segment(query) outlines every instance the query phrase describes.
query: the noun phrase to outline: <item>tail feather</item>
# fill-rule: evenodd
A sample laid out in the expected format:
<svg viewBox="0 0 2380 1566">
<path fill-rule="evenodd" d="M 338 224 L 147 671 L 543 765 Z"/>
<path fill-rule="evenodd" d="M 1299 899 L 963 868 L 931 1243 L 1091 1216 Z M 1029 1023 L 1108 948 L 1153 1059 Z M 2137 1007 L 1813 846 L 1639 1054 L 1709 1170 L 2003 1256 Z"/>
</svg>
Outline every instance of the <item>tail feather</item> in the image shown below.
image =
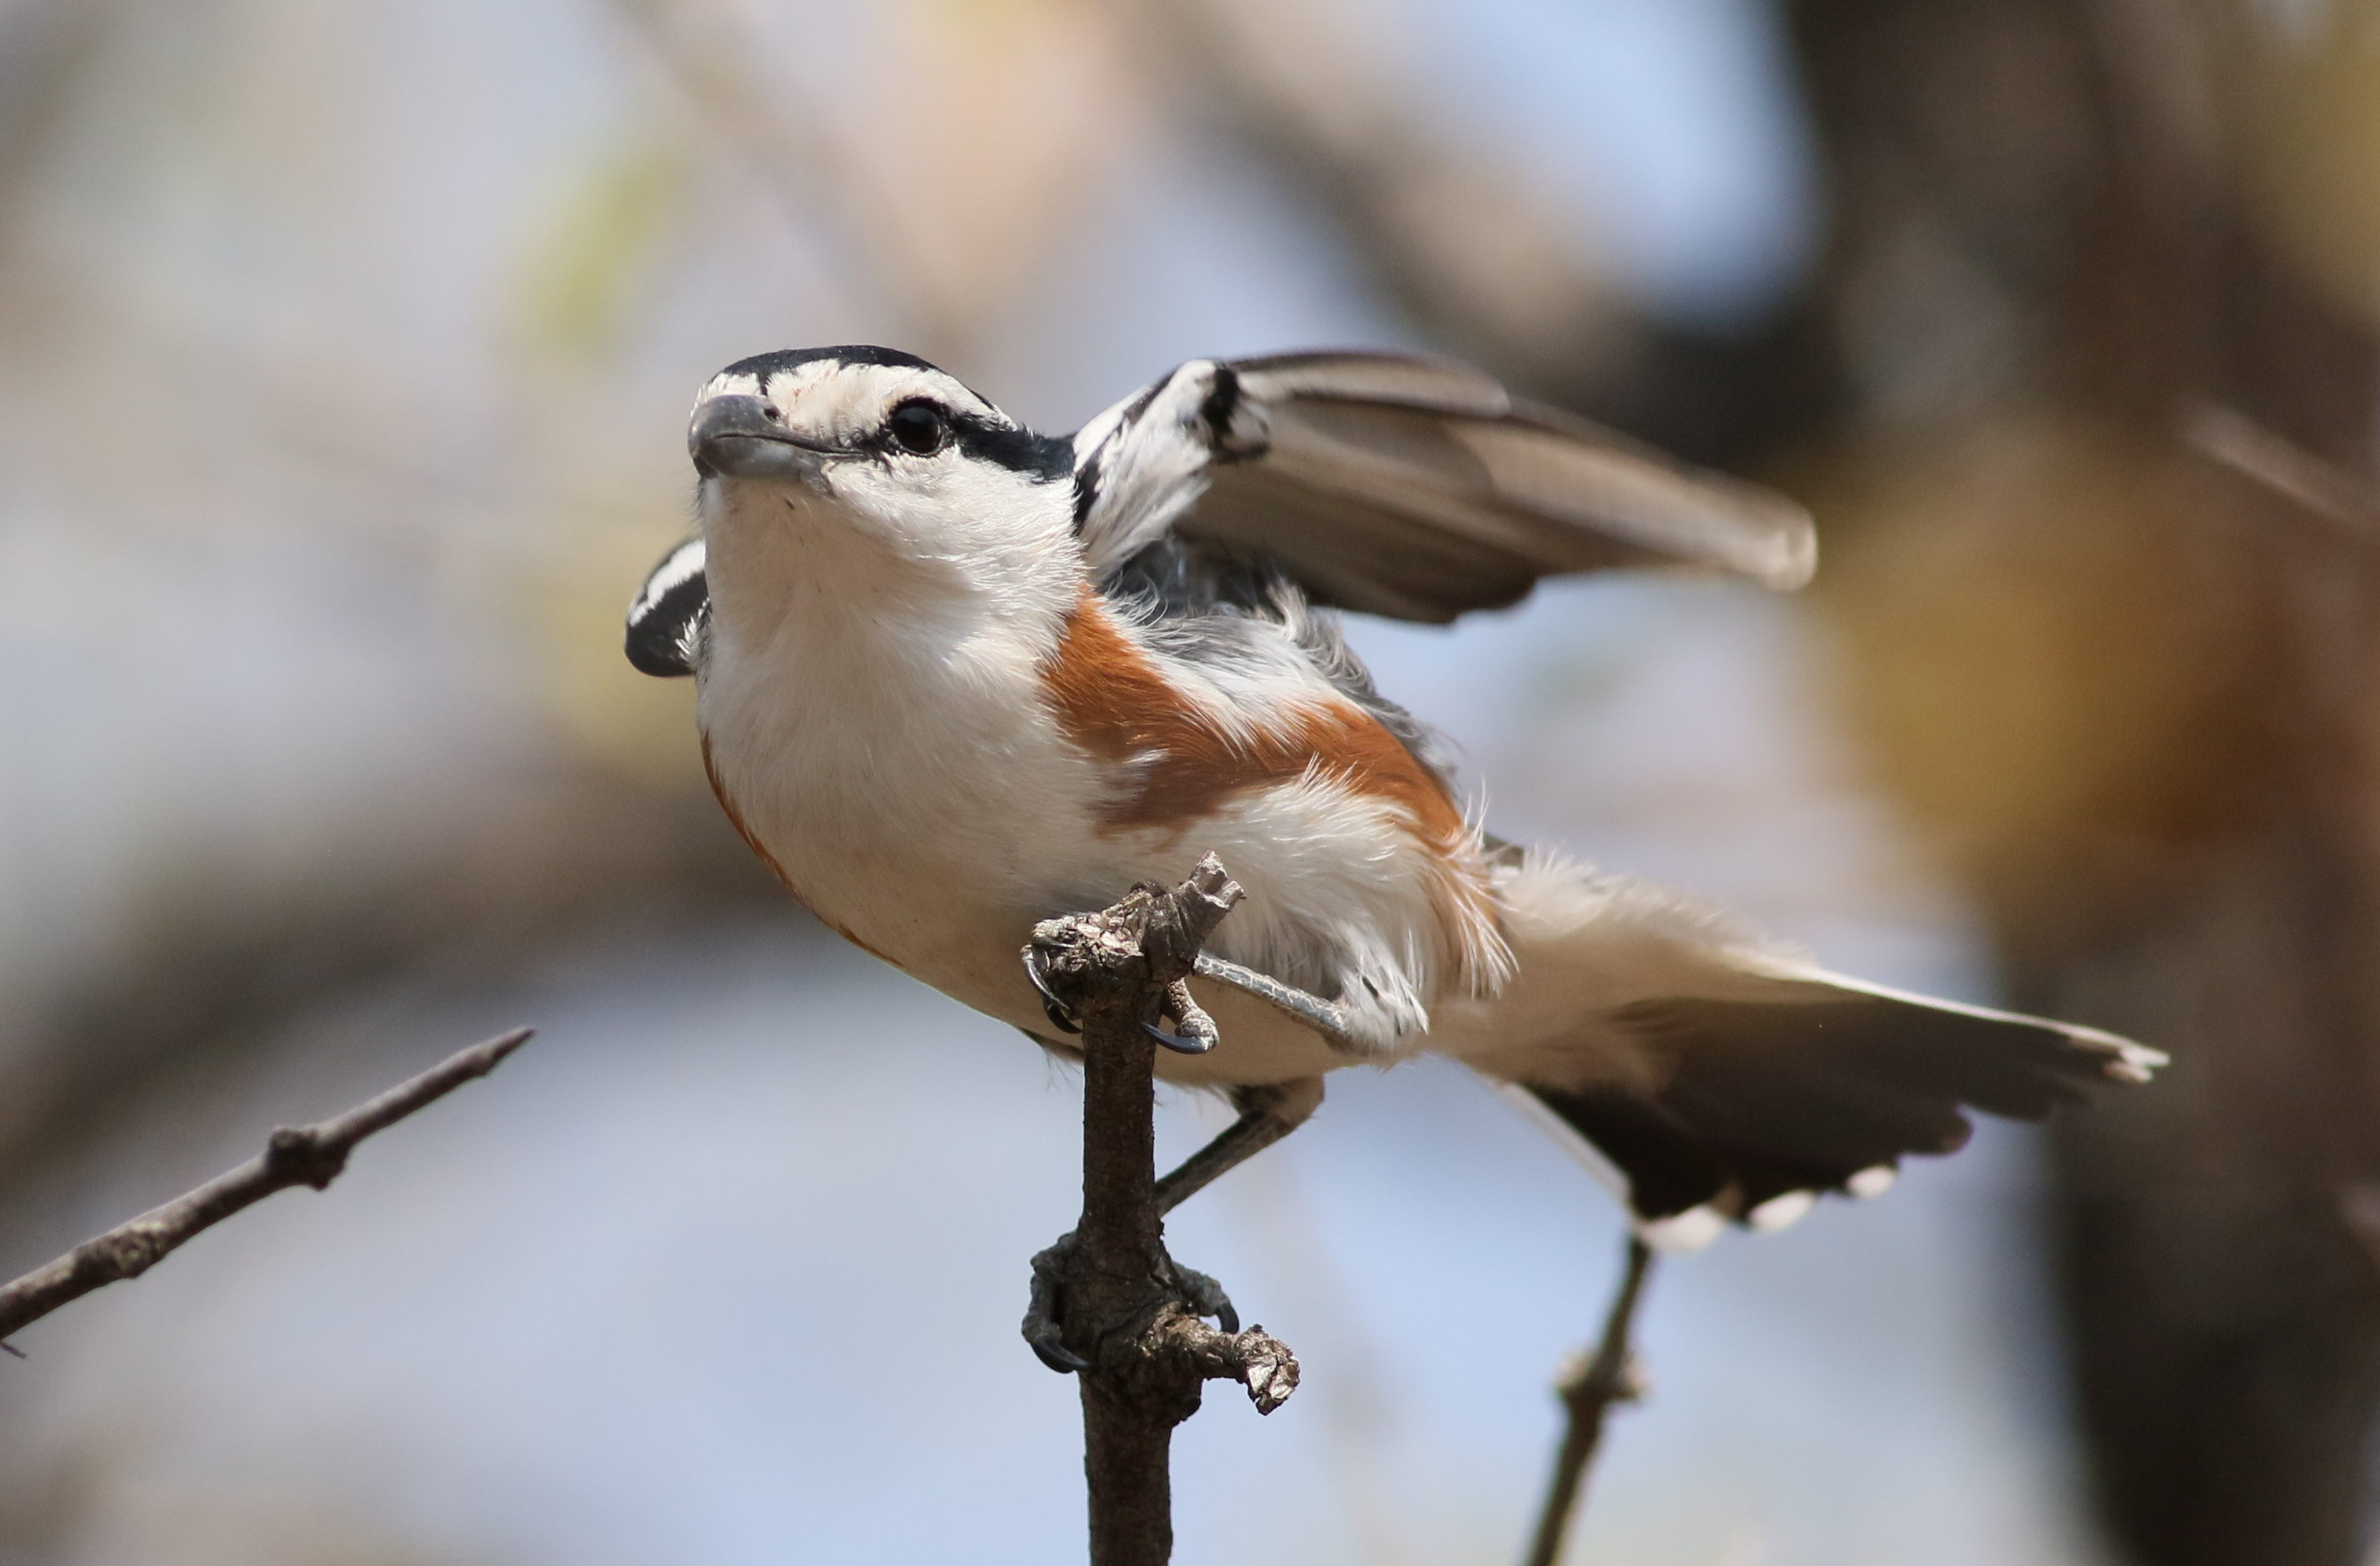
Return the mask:
<svg viewBox="0 0 2380 1566">
<path fill-rule="evenodd" d="M 1778 983 L 1769 1000 L 1667 997 L 1630 1002 L 1605 1017 L 1652 1056 L 1654 1086 L 1522 1085 L 1619 1170 L 1638 1219 L 1657 1222 L 1705 1207 L 1738 1221 L 1790 1193 L 1847 1191 L 1867 1171 L 1894 1169 L 1905 1155 L 1952 1153 L 1972 1135 L 1966 1109 L 2035 1121 L 2111 1082 L 2142 1080 L 2158 1057 L 2115 1036 L 2023 1016 L 1932 1001 L 1817 975 Z"/>
<path fill-rule="evenodd" d="M 2109 1084 L 2143 1082 L 2164 1057 L 2109 1033 L 1904 992 L 1842 977 L 1737 929 L 1714 912 L 1631 879 L 1599 874 L 1551 854 L 1507 852 L 1495 866 L 1497 896 L 1518 965 L 1515 981 L 1495 998 L 1439 1005 L 1432 1044 L 1503 1084 L 1618 1185 L 1650 1235 L 1705 1238 L 1730 1219 L 1767 1228 L 1805 1211 L 1815 1192 L 1879 1192 L 1903 1156 L 1955 1152 L 1971 1135 L 1970 1110 L 2034 1121 Z"/>
</svg>

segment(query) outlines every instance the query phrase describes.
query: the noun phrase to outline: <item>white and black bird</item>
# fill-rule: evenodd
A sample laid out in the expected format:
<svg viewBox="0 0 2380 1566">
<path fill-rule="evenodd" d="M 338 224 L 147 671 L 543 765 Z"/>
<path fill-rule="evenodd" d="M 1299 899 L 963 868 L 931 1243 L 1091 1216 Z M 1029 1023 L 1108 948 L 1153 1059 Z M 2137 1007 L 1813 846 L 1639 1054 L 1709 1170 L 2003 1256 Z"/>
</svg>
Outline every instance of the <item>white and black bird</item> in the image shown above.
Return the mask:
<svg viewBox="0 0 2380 1566">
<path fill-rule="evenodd" d="M 1821 1192 L 1882 1190 L 1903 1155 L 1954 1151 L 1970 1135 L 1965 1108 L 2034 1120 L 2104 1084 L 2143 1082 L 2160 1056 L 2109 1033 L 1902 993 L 1836 975 L 1669 892 L 1487 836 L 1463 809 L 1433 737 L 1377 690 L 1340 635 L 1338 610 L 1434 623 L 1517 601 L 1544 576 L 1663 563 L 1722 569 L 1780 589 L 1807 579 L 1815 551 L 1807 516 L 1781 496 L 1679 466 L 1454 364 L 1384 354 L 1318 353 L 1185 364 L 1065 438 L 1035 434 L 930 363 L 880 347 L 777 352 L 734 364 L 702 388 L 689 431 L 701 531 L 659 565 L 629 612 L 627 654 L 647 674 L 697 677 L 702 751 L 720 802 L 750 846 L 827 925 L 905 972 L 1062 1051 L 1063 1028 L 1018 959 L 1037 920 L 1109 904 L 1137 881 L 1174 882 L 1211 849 L 1248 892 L 1210 951 L 1330 1003 L 1323 1032 L 1228 984 L 1192 981 L 1221 1039 L 1204 1053 L 1160 1053 L 1161 1077 L 1231 1094 L 1241 1120 L 1160 1186 L 1167 1207 L 1312 1113 L 1328 1071 L 1436 1052 L 1508 1086 L 1615 1175 L 1642 1229 L 1683 1243 L 1735 1220 L 1767 1227 L 1798 1215 Z"/>
</svg>

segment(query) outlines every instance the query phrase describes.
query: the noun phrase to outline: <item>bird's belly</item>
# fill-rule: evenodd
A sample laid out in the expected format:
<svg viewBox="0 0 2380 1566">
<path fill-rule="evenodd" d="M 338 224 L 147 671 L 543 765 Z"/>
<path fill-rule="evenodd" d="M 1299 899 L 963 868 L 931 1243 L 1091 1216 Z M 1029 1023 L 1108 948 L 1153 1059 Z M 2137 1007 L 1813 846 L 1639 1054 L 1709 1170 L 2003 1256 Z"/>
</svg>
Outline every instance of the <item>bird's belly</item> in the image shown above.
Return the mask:
<svg viewBox="0 0 2380 1566">
<path fill-rule="evenodd" d="M 770 852 L 790 887 L 820 917 L 856 944 L 978 1012 L 1062 1044 L 1023 970 L 1022 953 L 1038 919 L 1107 905 L 1138 880 L 1180 880 L 1196 856 L 1175 868 L 1169 854 L 1133 853 L 1117 844 L 1103 866 L 1087 865 L 1080 852 L 1069 856 L 1085 890 L 1073 893 L 1052 890 L 1044 877 L 1002 875 L 984 863 L 960 868 L 929 852 L 908 851 L 896 841 L 823 833 L 806 835 L 803 846 Z M 1197 1058 L 1160 1051 L 1159 1074 L 1180 1085 L 1216 1086 L 1288 1081 L 1354 1062 L 1314 1034 L 1257 1002 L 1199 981 L 1195 989 L 1224 1030 L 1221 1047 Z M 1220 935 L 1213 944 L 1223 954 L 1262 958 L 1263 952 L 1235 952 Z"/>
<path fill-rule="evenodd" d="M 1021 953 L 1038 919 L 1108 905 L 1137 881 L 1177 882 L 1211 850 L 1250 893 L 1209 943 L 1215 953 L 1327 994 L 1339 991 L 1351 944 L 1433 917 L 1415 878 L 1383 861 L 1372 822 L 1342 823 L 1285 807 L 1283 800 L 1255 794 L 1170 829 L 1116 832 L 1101 822 L 1105 778 L 1067 757 L 1018 758 L 905 779 L 852 776 L 813 752 L 811 765 L 757 773 L 721 749 L 711 759 L 722 798 L 748 840 L 808 908 L 855 943 L 977 1010 L 1044 1037 L 1052 1031 L 1022 967 Z M 1172 1081 L 1217 1083 L 1281 1081 L 1350 1062 L 1309 1032 L 1263 1006 L 1231 994 L 1202 997 L 1227 1026 L 1224 1045 L 1207 1058 L 1169 1057 L 1160 1064 Z M 1390 1017 L 1379 1027 L 1378 1058 L 1420 1045 L 1418 1030 Z"/>
<path fill-rule="evenodd" d="M 869 952 L 975 1006 L 1006 1014 L 987 1000 L 1023 981 L 1017 957 L 1046 899 L 1038 896 L 1032 846 L 1051 834 L 1057 814 L 1047 801 L 1026 808 L 1015 791 L 997 784 L 929 800 L 796 787 L 747 803 L 722 785 L 747 837 L 797 897 L 824 921 Z"/>
</svg>

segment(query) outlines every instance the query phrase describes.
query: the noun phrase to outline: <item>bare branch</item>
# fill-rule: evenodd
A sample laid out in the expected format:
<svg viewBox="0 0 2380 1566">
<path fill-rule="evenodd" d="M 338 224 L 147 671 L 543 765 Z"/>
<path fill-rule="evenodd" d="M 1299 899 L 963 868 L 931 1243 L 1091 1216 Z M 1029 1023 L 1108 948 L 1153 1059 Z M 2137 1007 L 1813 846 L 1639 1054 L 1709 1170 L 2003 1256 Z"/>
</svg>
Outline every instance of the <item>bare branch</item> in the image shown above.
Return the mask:
<svg viewBox="0 0 2380 1566">
<path fill-rule="evenodd" d="M 1607 1414 L 1614 1404 L 1636 1402 L 1644 1393 L 1644 1383 L 1631 1347 L 1632 1325 L 1653 1264 L 1654 1251 L 1640 1238 L 1631 1234 L 1621 1282 L 1610 1305 L 1596 1354 L 1565 1379 L 1559 1390 L 1569 1418 L 1525 1566 L 1556 1566 L 1586 1472 L 1597 1451 Z"/>
<path fill-rule="evenodd" d="M 1213 1028 L 1179 987 L 1197 964 L 1199 948 L 1243 893 L 1210 855 L 1179 888 L 1141 886 L 1106 911 L 1046 921 L 1036 928 L 1026 959 L 1043 992 L 1080 1021 L 1085 1068 L 1084 1208 L 1076 1231 L 1035 1258 L 1033 1299 L 1024 1333 L 1048 1365 L 1077 1372 L 1084 1412 L 1092 1566 L 1162 1566 L 1172 1548 L 1169 1452 L 1172 1429 L 1197 1410 L 1205 1379 L 1231 1379 L 1244 1384 L 1259 1413 L 1269 1413 L 1294 1390 L 1299 1369 L 1290 1350 L 1258 1328 L 1239 1331 L 1232 1305 L 1213 1281 L 1175 1264 L 1165 1250 L 1154 1169 L 1153 1066 L 1155 1047 L 1212 1047 Z M 1182 1036 L 1164 1035 L 1156 1025 L 1166 1016 L 1178 1019 Z"/>
<path fill-rule="evenodd" d="M 437 1066 L 333 1119 L 300 1128 L 279 1127 L 271 1134 L 265 1152 L 207 1184 L 87 1242 L 50 1263 L 0 1288 L 0 1340 L 98 1288 L 140 1275 L 201 1232 L 277 1191 L 299 1184 L 325 1189 L 341 1171 L 358 1143 L 443 1097 L 466 1082 L 485 1075 L 531 1037 L 533 1029 L 520 1028 L 456 1053 Z"/>
</svg>

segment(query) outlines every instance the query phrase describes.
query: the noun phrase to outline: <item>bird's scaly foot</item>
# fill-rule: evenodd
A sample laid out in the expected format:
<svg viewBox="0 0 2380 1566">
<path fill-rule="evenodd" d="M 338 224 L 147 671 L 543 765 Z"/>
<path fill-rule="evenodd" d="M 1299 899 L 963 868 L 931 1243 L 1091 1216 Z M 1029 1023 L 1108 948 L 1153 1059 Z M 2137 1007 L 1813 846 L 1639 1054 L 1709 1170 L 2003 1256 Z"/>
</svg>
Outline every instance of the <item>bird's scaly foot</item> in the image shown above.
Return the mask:
<svg viewBox="0 0 2380 1566">
<path fill-rule="evenodd" d="M 1071 1231 L 1033 1258 L 1029 1303 L 1021 1329 L 1026 1341 L 1044 1365 L 1062 1375 L 1090 1369 L 1089 1362 L 1064 1342 L 1065 1294 L 1079 1252 L 1076 1237 Z M 1169 1256 L 1164 1260 L 1173 1295 L 1194 1314 L 1215 1320 L 1223 1333 L 1236 1335 L 1241 1329 L 1237 1312 L 1221 1286 L 1210 1276 L 1173 1262 Z"/>
<path fill-rule="evenodd" d="M 1065 1034 L 1079 1036 L 1083 1029 L 1075 1013 L 1053 990 L 1044 974 L 1050 955 L 1038 945 L 1028 945 L 1024 952 L 1023 960 L 1028 978 L 1040 997 L 1045 1014 L 1051 1025 Z"/>
<path fill-rule="evenodd" d="M 1142 1023 L 1142 1030 L 1156 1043 L 1177 1053 L 1202 1054 L 1214 1048 L 1220 1035 L 1210 1016 L 1191 997 L 1186 983 L 1177 979 L 1167 987 L 1159 1021 Z M 1045 1015 L 1053 1026 L 1069 1036 L 1082 1033 L 1078 1014 L 1050 984 L 1048 971 L 1052 953 L 1038 938 L 1040 931 L 1037 927 L 1037 940 L 1024 950 L 1023 960 L 1027 976 L 1040 998 Z M 1160 1024 L 1170 1018 L 1179 1031 L 1171 1031 Z"/>
</svg>

